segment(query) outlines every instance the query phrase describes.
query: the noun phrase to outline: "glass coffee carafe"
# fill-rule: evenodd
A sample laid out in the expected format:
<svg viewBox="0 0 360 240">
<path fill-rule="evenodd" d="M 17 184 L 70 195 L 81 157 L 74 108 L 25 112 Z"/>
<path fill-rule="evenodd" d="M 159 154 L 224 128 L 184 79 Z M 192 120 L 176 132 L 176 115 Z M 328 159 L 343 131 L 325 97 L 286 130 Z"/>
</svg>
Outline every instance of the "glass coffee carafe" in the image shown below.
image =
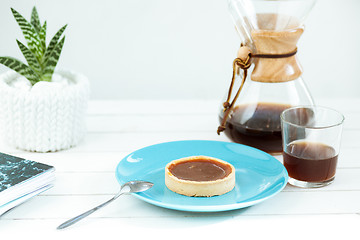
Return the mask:
<svg viewBox="0 0 360 240">
<path fill-rule="evenodd" d="M 297 50 L 297 42 L 304 31 L 303 22 L 306 16 L 316 2 L 314 0 L 229 0 L 229 8 L 235 24 L 236 29 L 239 34 L 241 43 L 237 57 L 233 63 L 233 76 L 229 90 L 221 107 L 219 115 L 220 125 L 218 129 L 218 134 L 223 131 L 233 141 L 254 147 L 272 154 L 280 154 L 282 150 L 280 115 L 282 111 L 290 107 L 300 105 L 313 105 L 313 100 L 302 78 L 302 69 L 296 56 Z"/>
</svg>

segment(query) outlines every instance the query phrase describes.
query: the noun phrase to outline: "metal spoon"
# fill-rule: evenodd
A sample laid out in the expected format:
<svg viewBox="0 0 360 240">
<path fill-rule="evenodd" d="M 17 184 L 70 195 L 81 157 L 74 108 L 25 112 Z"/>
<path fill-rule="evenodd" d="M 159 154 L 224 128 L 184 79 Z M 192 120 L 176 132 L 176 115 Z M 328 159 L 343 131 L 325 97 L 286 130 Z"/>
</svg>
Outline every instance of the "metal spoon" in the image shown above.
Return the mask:
<svg viewBox="0 0 360 240">
<path fill-rule="evenodd" d="M 153 183 L 144 181 L 129 181 L 121 186 L 119 191 L 114 197 L 107 201 L 94 208 L 87 211 L 63 223 L 56 228 L 59 229 L 63 229 L 74 224 L 75 223 L 88 216 L 99 209 L 107 205 L 111 202 L 118 198 L 120 196 L 124 194 L 128 194 L 137 192 L 141 192 L 147 190 L 153 186 Z"/>
</svg>

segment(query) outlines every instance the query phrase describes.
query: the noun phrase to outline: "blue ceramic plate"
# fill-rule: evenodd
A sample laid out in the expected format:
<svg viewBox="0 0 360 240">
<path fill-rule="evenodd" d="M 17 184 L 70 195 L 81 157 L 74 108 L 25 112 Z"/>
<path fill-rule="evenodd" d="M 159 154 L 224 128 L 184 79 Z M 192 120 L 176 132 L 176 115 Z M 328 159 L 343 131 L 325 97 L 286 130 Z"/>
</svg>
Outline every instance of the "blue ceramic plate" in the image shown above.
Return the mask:
<svg viewBox="0 0 360 240">
<path fill-rule="evenodd" d="M 138 198 L 152 204 L 166 208 L 185 211 L 200 212 L 211 212 L 231 210 L 247 207 L 263 201 L 273 196 L 282 190 L 287 183 L 288 179 L 287 171 L 279 161 L 270 155 L 257 149 L 236 143 L 214 141 L 192 140 L 187 141 L 179 141 L 163 143 L 150 146 L 140 149 L 126 156 L 118 165 L 116 169 L 116 176 L 118 181 L 122 184 L 131 180 L 146 180 L 154 183 L 154 187 L 144 192 L 133 194 Z M 173 192 L 167 188 L 164 181 L 165 175 L 165 167 L 168 162 L 176 159 L 196 155 L 202 155 L 209 156 L 221 159 L 230 163 L 236 168 L 236 185 L 233 190 L 223 195 L 211 197 L 188 197 Z"/>
</svg>

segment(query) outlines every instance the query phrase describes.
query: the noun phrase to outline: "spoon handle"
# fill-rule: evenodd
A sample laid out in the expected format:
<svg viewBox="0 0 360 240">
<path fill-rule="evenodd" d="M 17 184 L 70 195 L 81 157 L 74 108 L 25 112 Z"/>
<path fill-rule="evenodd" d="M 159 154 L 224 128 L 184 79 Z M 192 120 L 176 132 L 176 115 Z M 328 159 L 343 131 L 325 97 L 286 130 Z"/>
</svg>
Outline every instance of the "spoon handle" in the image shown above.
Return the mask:
<svg viewBox="0 0 360 240">
<path fill-rule="evenodd" d="M 111 202 L 118 198 L 120 196 L 126 192 L 121 192 L 117 194 L 114 197 L 103 203 L 81 214 L 77 216 L 66 221 L 57 227 L 58 230 L 63 229 L 68 227 L 74 224 L 84 218 L 88 216 L 96 211 L 101 208 L 107 205 Z"/>
</svg>

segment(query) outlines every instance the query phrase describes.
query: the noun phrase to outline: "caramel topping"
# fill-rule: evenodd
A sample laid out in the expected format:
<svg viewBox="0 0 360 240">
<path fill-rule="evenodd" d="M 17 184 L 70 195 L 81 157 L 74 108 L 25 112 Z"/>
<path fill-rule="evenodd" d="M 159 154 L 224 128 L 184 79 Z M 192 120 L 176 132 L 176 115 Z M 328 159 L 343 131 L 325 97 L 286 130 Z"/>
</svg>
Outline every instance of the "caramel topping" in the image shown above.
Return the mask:
<svg viewBox="0 0 360 240">
<path fill-rule="evenodd" d="M 169 166 L 169 170 L 171 174 L 180 179 L 194 181 L 212 181 L 225 178 L 230 174 L 232 170 L 230 166 L 226 164 L 210 159 L 196 159 L 194 160 L 188 160 L 176 163 Z"/>
</svg>

